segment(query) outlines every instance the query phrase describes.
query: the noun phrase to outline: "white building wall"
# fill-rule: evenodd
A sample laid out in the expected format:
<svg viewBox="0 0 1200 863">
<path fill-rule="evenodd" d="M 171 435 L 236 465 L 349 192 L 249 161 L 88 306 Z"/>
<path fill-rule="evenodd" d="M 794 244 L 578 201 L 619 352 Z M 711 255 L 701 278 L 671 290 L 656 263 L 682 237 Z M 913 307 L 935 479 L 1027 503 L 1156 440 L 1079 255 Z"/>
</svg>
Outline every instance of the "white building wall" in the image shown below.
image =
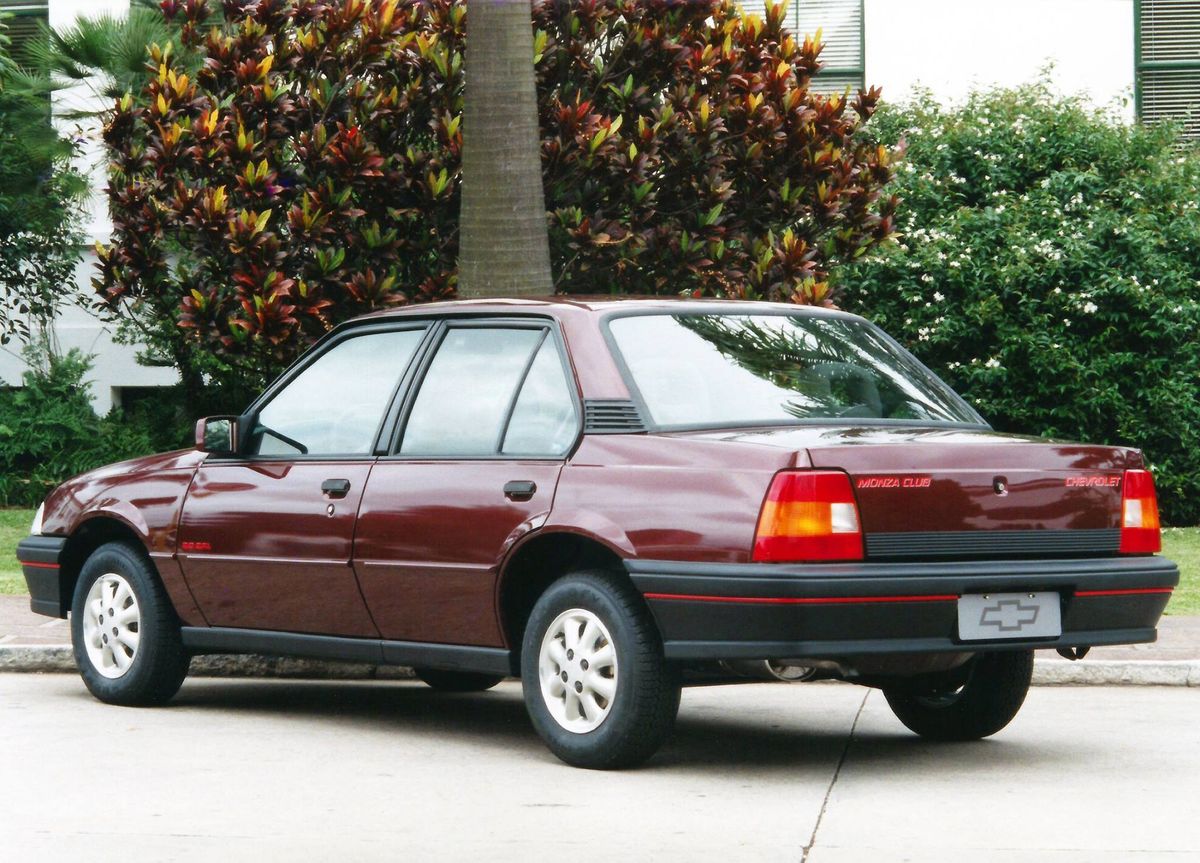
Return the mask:
<svg viewBox="0 0 1200 863">
<path fill-rule="evenodd" d="M 174 369 L 142 366 L 135 361 L 138 349 L 132 346 L 115 344 L 112 340 L 112 329 L 79 305 L 69 301 L 64 305 L 55 329 L 56 342 L 63 351 L 76 348 L 95 357 L 89 390 L 95 409 L 102 415 L 109 411 L 120 388 L 171 385 L 178 379 Z M 64 113 L 74 110 L 95 110 L 105 107 L 103 102 L 86 83 L 55 93 L 53 102 L 58 124 L 65 134 L 81 136 L 84 140 L 77 167 L 89 177 L 93 192 L 85 204 L 83 227 L 85 245 L 74 283 L 65 288 L 74 296 L 90 301 L 92 295 L 91 280 L 95 272 L 95 255 L 92 248 L 96 241 L 108 241 L 111 230 L 105 194 L 106 181 L 99 123 L 60 119 Z M 49 0 L 49 24 L 56 28 L 69 27 L 79 16 L 109 13 L 123 14 L 129 7 L 129 0 Z M 0 381 L 9 385 L 19 385 L 26 367 L 20 356 L 19 345 L 13 343 L 0 352 Z"/>
<path fill-rule="evenodd" d="M 973 87 L 1017 86 L 1033 80 L 1051 63 L 1050 83 L 1063 94 L 1086 93 L 1098 106 L 1120 105 L 1121 116 L 1134 119 L 1134 0 L 890 0 L 864 0 L 865 83 L 882 86 L 884 98 L 902 101 L 919 85 L 930 89 L 941 102 L 960 102 Z"/>
</svg>

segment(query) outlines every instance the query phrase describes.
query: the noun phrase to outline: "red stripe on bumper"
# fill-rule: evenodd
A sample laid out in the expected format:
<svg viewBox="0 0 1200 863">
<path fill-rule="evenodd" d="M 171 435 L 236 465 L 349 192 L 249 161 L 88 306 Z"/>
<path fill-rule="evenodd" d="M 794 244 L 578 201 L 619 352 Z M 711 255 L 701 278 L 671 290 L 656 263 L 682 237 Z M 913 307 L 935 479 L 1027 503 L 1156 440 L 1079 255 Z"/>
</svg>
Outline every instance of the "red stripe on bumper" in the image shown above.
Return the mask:
<svg viewBox="0 0 1200 863">
<path fill-rule="evenodd" d="M 24 567 L 50 569 L 59 569 L 61 565 L 54 563 L 34 562 L 26 561 L 18 561 Z"/>
<path fill-rule="evenodd" d="M 824 604 L 858 604 L 956 601 L 959 597 L 953 594 L 947 595 L 872 596 L 836 597 L 755 597 L 646 593 L 645 599 L 708 602 L 791 605 Z"/>
<path fill-rule="evenodd" d="M 1138 589 L 1121 589 L 1107 590 L 1077 591 L 1074 595 L 1077 597 L 1095 597 L 1114 596 L 1137 595 L 1160 594 L 1169 594 L 1173 593 L 1173 588 L 1140 588 Z"/>
</svg>

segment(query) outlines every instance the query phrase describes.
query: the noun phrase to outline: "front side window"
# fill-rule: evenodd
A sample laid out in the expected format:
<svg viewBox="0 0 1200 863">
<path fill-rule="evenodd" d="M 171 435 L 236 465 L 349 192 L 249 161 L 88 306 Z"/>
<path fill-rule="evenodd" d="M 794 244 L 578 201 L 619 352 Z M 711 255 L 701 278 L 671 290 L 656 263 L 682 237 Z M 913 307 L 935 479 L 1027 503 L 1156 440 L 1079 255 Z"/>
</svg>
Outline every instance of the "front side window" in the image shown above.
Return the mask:
<svg viewBox="0 0 1200 863">
<path fill-rule="evenodd" d="M 576 416 L 557 346 L 546 328 L 457 327 L 449 329 L 422 381 L 403 434 L 399 453 L 406 455 L 444 457 L 502 455 L 561 456 L 576 434 Z"/>
<path fill-rule="evenodd" d="M 305 368 L 266 404 L 256 417 L 248 447 L 251 455 L 364 455 L 369 453 L 393 392 L 424 334 L 424 328 L 399 331 L 370 333 L 349 338 L 333 346 Z"/>
<path fill-rule="evenodd" d="M 869 323 L 850 318 L 809 315 L 658 314 L 614 318 L 609 325 L 611 336 L 654 423 L 661 427 L 752 426 L 846 419 L 982 424 L 982 419 L 941 381 Z"/>
</svg>

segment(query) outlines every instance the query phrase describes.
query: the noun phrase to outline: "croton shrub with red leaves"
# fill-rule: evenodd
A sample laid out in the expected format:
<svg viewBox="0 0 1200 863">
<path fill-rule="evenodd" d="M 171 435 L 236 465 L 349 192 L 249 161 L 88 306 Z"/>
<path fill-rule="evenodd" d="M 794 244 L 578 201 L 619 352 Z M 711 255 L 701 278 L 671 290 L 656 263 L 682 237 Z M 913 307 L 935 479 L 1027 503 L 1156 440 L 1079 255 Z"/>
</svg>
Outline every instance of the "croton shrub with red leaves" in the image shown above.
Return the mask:
<svg viewBox="0 0 1200 863">
<path fill-rule="evenodd" d="M 180 30 L 177 51 L 151 46 L 145 90 L 122 98 L 107 118 L 113 241 L 101 249 L 96 290 L 109 313 L 140 321 L 141 335 L 188 374 L 265 373 L 290 360 L 335 323 L 374 308 L 454 297 L 458 240 L 465 3 L 448 0 L 224 0 L 217 17 L 204 0 L 164 0 L 163 12 Z M 726 0 L 578 0 L 534 3 L 535 48 L 547 213 L 557 290 L 570 293 L 681 293 L 828 304 L 835 298 L 825 278 L 829 266 L 851 260 L 892 235 L 895 200 L 880 193 L 891 177 L 891 153 L 857 134 L 875 111 L 878 89 L 826 98 L 808 88 L 819 65 L 820 44 L 784 31 L 782 3 L 764 16 L 744 16 Z"/>
</svg>

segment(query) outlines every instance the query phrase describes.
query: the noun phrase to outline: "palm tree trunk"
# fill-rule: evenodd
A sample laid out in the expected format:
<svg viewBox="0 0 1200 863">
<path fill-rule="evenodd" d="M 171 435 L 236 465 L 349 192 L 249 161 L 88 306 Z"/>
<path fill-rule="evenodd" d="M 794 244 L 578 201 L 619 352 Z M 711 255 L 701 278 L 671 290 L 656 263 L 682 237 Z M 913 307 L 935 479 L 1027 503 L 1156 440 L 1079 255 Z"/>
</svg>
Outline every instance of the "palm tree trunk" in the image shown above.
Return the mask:
<svg viewBox="0 0 1200 863">
<path fill-rule="evenodd" d="M 553 292 L 540 153 L 540 142 L 533 62 L 532 13 L 531 0 L 470 0 L 467 17 L 463 135 L 462 199 L 460 225 L 459 295 L 463 297 L 546 295 Z"/>
</svg>

